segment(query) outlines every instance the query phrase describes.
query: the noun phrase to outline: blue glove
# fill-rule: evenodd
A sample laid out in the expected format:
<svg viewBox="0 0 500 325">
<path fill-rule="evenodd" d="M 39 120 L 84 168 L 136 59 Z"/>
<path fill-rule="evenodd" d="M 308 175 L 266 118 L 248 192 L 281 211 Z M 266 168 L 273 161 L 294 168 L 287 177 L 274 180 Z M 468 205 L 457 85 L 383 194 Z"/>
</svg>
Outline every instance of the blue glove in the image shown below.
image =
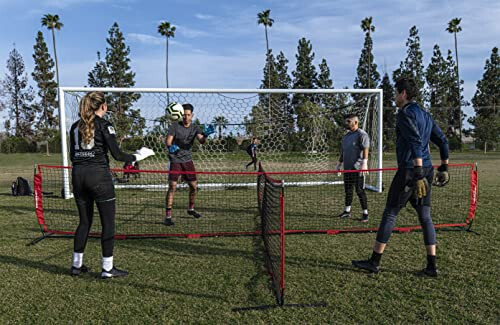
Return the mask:
<svg viewBox="0 0 500 325">
<path fill-rule="evenodd" d="M 180 150 L 179 146 L 175 144 L 174 144 L 170 146 L 169 149 L 169 153 L 174 154 L 178 151 Z"/>
<path fill-rule="evenodd" d="M 214 133 L 215 133 L 215 127 L 213 125 L 209 124 L 210 125 L 205 126 L 203 135 L 205 138 Z"/>
</svg>

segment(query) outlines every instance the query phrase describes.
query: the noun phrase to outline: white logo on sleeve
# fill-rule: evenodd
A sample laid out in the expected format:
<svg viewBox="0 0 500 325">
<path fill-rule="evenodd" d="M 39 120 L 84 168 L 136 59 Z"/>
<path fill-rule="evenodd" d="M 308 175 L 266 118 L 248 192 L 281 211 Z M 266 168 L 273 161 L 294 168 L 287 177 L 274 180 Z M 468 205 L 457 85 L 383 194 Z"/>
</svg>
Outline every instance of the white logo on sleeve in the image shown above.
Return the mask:
<svg viewBox="0 0 500 325">
<path fill-rule="evenodd" d="M 111 134 L 116 134 L 115 130 L 113 126 L 108 126 L 108 132 Z"/>
</svg>

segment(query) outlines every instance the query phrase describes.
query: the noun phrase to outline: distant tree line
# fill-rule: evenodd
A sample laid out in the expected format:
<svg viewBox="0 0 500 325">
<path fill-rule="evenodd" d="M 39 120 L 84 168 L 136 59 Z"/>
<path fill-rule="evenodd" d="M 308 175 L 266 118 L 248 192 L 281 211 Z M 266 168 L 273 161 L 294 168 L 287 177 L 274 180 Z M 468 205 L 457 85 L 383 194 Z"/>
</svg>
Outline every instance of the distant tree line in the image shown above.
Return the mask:
<svg viewBox="0 0 500 325">
<path fill-rule="evenodd" d="M 461 18 L 453 18 L 445 30 L 454 36 L 455 49 L 442 52 L 438 44 L 434 45 L 433 54 L 427 68 L 423 64 L 423 55 L 417 27 L 411 26 L 406 44 L 407 53 L 397 69 L 390 74 L 384 70 L 381 76 L 373 54 L 374 44 L 372 36 L 376 31 L 372 17 L 365 17 L 360 25 L 364 38 L 352 89 L 378 88 L 383 90 L 384 121 L 383 132 L 384 144 L 392 145 L 394 139 L 395 111 L 393 82 L 403 76 L 414 78 L 418 86 L 417 101 L 428 110 L 449 138 L 451 149 L 462 149 L 463 134 L 473 138 L 477 146 L 485 150 L 496 150 L 500 135 L 500 116 L 498 107 L 500 96 L 500 62 L 497 47 L 493 48 L 490 56 L 485 62 L 483 77 L 477 82 L 476 91 L 470 103 L 463 98 L 463 81 L 459 77 L 457 33 L 461 32 Z M 44 146 L 47 155 L 59 149 L 58 91 L 59 77 L 55 32 L 63 27 L 58 15 L 47 14 L 41 20 L 41 25 L 51 31 L 53 48 L 53 60 L 41 30 L 36 33 L 32 56 L 35 64 L 31 76 L 36 84 L 36 90 L 30 86 L 23 58 L 14 46 L 7 61 L 7 72 L 0 82 L 0 110 L 5 110 L 8 115 L 4 122 L 5 131 L 0 137 L 0 152 L 34 152 Z M 318 123 L 318 119 L 310 119 L 313 115 L 322 117 L 331 127 L 326 130 L 330 147 L 337 147 L 342 135 L 344 116 L 352 102 L 359 100 L 359 96 L 294 94 L 260 94 L 259 102 L 242 121 L 247 136 L 270 137 L 287 136 L 287 147 L 281 150 L 300 150 L 300 139 L 314 129 L 312 123 Z M 305 38 L 299 39 L 295 56 L 296 62 L 293 70 L 289 72 L 288 61 L 283 51 L 274 52 L 270 44 L 270 30 L 274 22 L 269 9 L 258 13 L 257 24 L 264 26 L 266 44 L 265 61 L 260 89 L 334 89 L 332 69 L 324 57 L 316 67 L 316 58 L 311 41 Z M 88 74 L 87 83 L 89 87 L 122 87 L 129 88 L 135 86 L 135 75 L 130 65 L 130 49 L 116 21 L 108 32 L 104 58 L 98 50 L 96 64 Z M 136 93 L 110 93 L 107 99 L 120 143 L 125 147 L 133 144 L 145 135 L 145 120 L 133 105 L 141 96 Z M 217 126 L 217 141 L 227 141 L 235 151 L 240 148 L 233 134 L 224 134 L 228 121 L 225 116 L 215 116 L 212 122 Z M 176 27 L 164 20 L 158 26 L 158 33 L 166 39 L 165 81 L 169 87 L 168 69 L 169 39 L 175 36 Z M 284 117 L 288 132 L 278 135 L 272 126 L 275 116 Z M 267 117 L 269 128 L 257 131 L 256 122 L 259 117 Z M 472 104 L 475 112 L 474 116 L 466 116 L 461 108 Z M 463 120 L 468 120 L 472 128 L 464 129 Z M 152 132 L 165 131 L 159 128 Z"/>
</svg>

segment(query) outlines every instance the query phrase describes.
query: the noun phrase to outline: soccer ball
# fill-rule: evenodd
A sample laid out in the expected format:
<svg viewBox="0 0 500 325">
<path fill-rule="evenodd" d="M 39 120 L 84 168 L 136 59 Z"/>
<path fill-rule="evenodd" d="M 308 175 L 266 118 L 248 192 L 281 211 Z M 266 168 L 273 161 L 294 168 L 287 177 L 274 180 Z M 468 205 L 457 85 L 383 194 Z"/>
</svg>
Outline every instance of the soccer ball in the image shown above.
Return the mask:
<svg viewBox="0 0 500 325">
<path fill-rule="evenodd" d="M 182 105 L 178 103 L 175 102 L 171 102 L 167 107 L 167 113 L 170 119 L 174 121 L 177 121 L 183 118 L 184 110 Z"/>
</svg>

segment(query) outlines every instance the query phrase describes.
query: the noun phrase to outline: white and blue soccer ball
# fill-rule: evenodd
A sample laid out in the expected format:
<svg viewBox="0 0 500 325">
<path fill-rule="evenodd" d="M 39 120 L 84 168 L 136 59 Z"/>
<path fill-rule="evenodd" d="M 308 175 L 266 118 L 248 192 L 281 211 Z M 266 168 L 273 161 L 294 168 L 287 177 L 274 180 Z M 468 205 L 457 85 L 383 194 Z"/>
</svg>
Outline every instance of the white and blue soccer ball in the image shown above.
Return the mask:
<svg viewBox="0 0 500 325">
<path fill-rule="evenodd" d="M 167 107 L 167 113 L 170 119 L 174 121 L 177 121 L 183 118 L 184 112 L 183 106 L 180 104 L 175 102 L 171 102 Z"/>
</svg>

